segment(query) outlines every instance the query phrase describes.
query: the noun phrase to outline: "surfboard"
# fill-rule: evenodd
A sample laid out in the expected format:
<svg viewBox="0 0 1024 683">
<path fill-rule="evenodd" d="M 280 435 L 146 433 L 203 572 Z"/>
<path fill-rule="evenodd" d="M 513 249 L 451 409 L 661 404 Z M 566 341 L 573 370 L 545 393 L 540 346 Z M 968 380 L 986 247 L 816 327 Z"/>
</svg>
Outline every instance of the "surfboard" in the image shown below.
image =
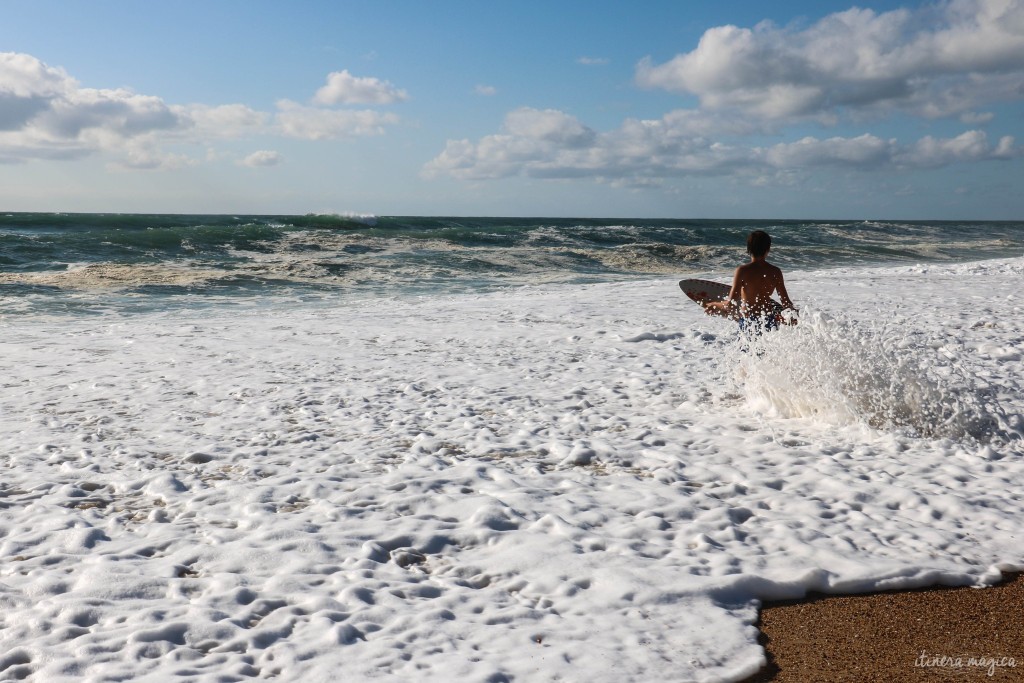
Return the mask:
<svg viewBox="0 0 1024 683">
<path fill-rule="evenodd" d="M 727 298 L 732 286 L 713 281 L 698 279 L 685 279 L 678 282 L 680 288 L 689 298 L 703 307 L 708 303 L 715 301 L 721 301 Z M 796 324 L 796 319 L 786 320 L 781 314 L 783 307 L 777 300 L 771 299 L 777 310 L 777 320 L 782 324 Z M 711 314 L 736 320 L 740 317 L 734 309 L 727 312 L 713 309 L 709 311 L 705 308 Z"/>
<path fill-rule="evenodd" d="M 679 282 L 680 289 L 692 300 L 700 304 L 723 300 L 728 296 L 731 286 L 717 282 L 699 279 L 684 279 Z"/>
<path fill-rule="evenodd" d="M 685 279 L 679 282 L 679 287 L 686 296 L 703 307 L 708 303 L 715 301 L 721 301 L 727 298 L 732 286 L 717 282 L 699 279 Z M 735 318 L 735 315 L 721 311 L 712 310 L 711 314 L 723 317 Z"/>
</svg>

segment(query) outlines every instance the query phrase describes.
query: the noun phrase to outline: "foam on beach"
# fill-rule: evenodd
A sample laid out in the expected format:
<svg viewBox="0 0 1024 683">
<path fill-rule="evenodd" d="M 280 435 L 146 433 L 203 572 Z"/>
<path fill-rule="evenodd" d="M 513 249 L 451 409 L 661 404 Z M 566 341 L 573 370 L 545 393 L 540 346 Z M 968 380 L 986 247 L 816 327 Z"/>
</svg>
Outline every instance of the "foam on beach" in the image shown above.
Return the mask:
<svg viewBox="0 0 1024 683">
<path fill-rule="evenodd" d="M 0 677 L 45 681 L 279 678 L 283 680 L 739 680 L 764 663 L 754 624 L 760 600 L 937 584 L 977 585 L 995 582 L 1001 570 L 1024 569 L 1022 534 L 1024 310 L 1017 297 L 1024 259 L 966 264 L 790 273 L 786 281 L 795 300 L 808 309 L 799 326 L 759 340 L 760 349 L 740 351 L 734 324 L 707 316 L 678 293 L 674 280 L 523 288 L 479 295 L 397 299 L 331 307 L 303 304 L 39 318 L 5 317 L 0 352 L 6 363 L 0 411 Z"/>
</svg>

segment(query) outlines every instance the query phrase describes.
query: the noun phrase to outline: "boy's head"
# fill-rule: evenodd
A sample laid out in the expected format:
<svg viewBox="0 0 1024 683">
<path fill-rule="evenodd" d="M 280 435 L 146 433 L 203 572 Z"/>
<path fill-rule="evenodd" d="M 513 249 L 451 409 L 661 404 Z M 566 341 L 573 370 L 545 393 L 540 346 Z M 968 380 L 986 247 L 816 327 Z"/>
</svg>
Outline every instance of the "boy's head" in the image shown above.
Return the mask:
<svg viewBox="0 0 1024 683">
<path fill-rule="evenodd" d="M 770 249 L 771 245 L 771 238 L 769 234 L 761 230 L 756 230 L 749 234 L 747 240 L 747 250 L 749 254 L 755 257 L 762 257 L 766 255 Z"/>
</svg>

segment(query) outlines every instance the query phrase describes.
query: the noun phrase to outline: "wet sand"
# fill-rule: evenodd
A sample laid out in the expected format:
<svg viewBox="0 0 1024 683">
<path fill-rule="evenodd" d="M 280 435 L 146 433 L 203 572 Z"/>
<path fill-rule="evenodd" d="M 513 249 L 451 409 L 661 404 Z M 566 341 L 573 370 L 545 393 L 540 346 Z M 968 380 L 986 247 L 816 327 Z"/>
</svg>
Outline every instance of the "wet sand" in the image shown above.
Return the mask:
<svg viewBox="0 0 1024 683">
<path fill-rule="evenodd" d="M 768 666 L 743 683 L 841 682 L 960 681 L 1024 681 L 1024 574 L 1006 575 L 999 585 L 983 589 L 946 587 L 842 597 L 814 595 L 805 600 L 765 603 L 760 615 L 761 642 L 768 654 Z"/>
</svg>

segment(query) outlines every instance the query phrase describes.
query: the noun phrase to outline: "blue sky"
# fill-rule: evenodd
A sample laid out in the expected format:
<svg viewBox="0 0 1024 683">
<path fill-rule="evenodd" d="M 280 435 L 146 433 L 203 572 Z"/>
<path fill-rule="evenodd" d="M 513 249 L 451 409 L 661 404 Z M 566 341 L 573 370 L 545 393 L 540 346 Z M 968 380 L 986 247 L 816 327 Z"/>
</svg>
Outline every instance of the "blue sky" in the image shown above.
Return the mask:
<svg viewBox="0 0 1024 683">
<path fill-rule="evenodd" d="M 786 218 L 1022 219 L 1024 183 L 1024 0 L 957 0 L 935 3 L 745 2 L 613 1 L 514 2 L 294 2 L 179 0 L 175 2 L 0 0 L 0 210 L 163 212 Z"/>
</svg>

